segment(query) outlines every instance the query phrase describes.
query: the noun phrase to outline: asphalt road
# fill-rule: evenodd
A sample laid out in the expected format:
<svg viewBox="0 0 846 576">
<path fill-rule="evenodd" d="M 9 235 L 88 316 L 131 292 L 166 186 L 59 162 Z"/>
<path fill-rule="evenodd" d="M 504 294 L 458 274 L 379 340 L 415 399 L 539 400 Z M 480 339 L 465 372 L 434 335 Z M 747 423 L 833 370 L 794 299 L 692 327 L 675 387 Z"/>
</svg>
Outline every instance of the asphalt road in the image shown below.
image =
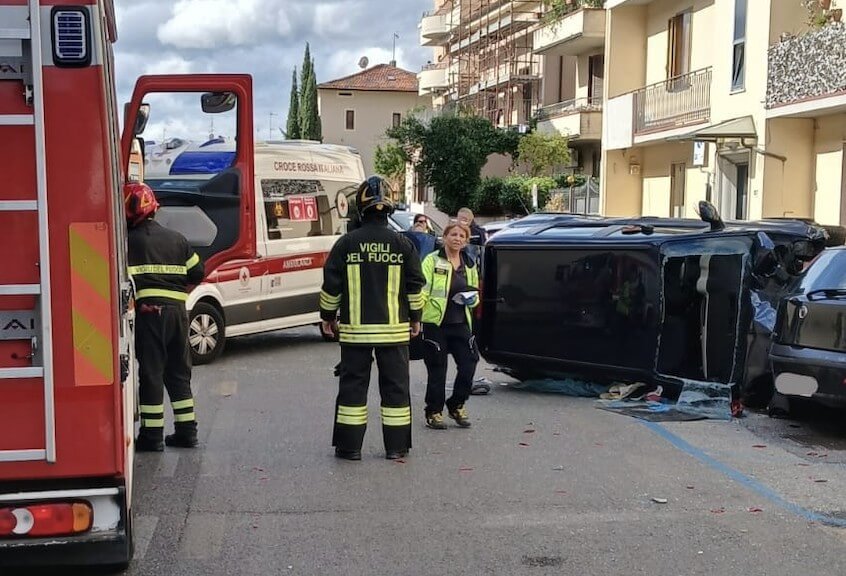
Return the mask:
<svg viewBox="0 0 846 576">
<path fill-rule="evenodd" d="M 790 438 L 788 431 L 804 431 L 753 413 L 742 421 L 651 424 L 594 408 L 594 400 L 530 393 L 499 385 L 503 378 L 481 366 L 478 375 L 497 381 L 490 395 L 470 398 L 471 429 L 428 430 L 423 425 L 424 367 L 413 362 L 414 449 L 404 463 L 383 459 L 376 387 L 371 388 L 370 422 L 361 463 L 335 460 L 330 443 L 336 383 L 331 373 L 339 352 L 312 328 L 234 340 L 218 363 L 194 369 L 202 448 L 138 455 L 135 506 L 136 558 L 127 575 L 366 575 L 539 574 L 636 575 L 846 575 L 846 529 L 831 525 L 846 524 L 846 470 L 840 460 L 842 442 L 812 450 Z"/>
</svg>

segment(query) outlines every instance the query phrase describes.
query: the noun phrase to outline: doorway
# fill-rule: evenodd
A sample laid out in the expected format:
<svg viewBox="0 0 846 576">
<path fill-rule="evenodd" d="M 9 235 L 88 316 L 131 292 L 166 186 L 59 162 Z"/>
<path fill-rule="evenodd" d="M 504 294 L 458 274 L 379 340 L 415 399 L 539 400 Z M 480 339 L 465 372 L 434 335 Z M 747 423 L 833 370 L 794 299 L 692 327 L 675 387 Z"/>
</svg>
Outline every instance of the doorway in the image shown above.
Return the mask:
<svg viewBox="0 0 846 576">
<path fill-rule="evenodd" d="M 741 163 L 736 166 L 737 177 L 736 182 L 736 190 L 734 212 L 734 220 L 746 220 L 748 216 L 748 193 L 749 167 L 749 163 Z"/>
<path fill-rule="evenodd" d="M 733 220 L 747 220 L 749 213 L 749 183 L 751 174 L 750 157 L 748 152 L 734 153 L 723 153 L 718 156 L 719 181 L 718 208 L 724 219 Z"/>
</svg>

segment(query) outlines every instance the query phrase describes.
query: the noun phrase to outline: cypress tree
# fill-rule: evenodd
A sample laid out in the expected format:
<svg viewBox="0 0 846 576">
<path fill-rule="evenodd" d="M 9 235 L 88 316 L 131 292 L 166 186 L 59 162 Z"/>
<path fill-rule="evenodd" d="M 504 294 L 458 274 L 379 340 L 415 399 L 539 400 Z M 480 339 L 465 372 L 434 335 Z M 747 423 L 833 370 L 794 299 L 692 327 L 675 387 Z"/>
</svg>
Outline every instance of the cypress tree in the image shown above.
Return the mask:
<svg viewBox="0 0 846 576">
<path fill-rule="evenodd" d="M 292 86 L 291 90 L 288 114 L 286 130 L 286 135 L 287 139 L 292 140 L 300 139 L 302 137 L 301 133 L 299 109 L 299 93 L 297 81 L 297 72 L 295 67 L 292 76 Z"/>
<path fill-rule="evenodd" d="M 301 84 L 300 107 L 299 111 L 300 117 L 300 125 L 301 137 L 304 139 L 322 141 L 322 133 L 321 124 L 318 112 L 318 100 L 316 76 L 314 69 L 314 62 L 310 55 L 309 46 L 307 43 L 304 57 L 303 70 L 301 73 Z"/>
</svg>

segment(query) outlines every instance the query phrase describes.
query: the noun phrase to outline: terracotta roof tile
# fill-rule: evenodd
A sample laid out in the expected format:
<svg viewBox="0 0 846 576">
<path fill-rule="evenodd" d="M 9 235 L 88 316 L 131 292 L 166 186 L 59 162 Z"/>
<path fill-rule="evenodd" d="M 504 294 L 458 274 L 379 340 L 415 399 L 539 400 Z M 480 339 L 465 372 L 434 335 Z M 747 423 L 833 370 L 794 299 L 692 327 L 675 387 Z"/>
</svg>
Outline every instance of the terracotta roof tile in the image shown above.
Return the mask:
<svg viewBox="0 0 846 576">
<path fill-rule="evenodd" d="M 360 72 L 338 79 L 319 84 L 317 88 L 324 89 L 359 90 L 366 91 L 385 91 L 418 92 L 418 82 L 417 77 L 414 73 L 386 64 L 379 64 Z"/>
</svg>

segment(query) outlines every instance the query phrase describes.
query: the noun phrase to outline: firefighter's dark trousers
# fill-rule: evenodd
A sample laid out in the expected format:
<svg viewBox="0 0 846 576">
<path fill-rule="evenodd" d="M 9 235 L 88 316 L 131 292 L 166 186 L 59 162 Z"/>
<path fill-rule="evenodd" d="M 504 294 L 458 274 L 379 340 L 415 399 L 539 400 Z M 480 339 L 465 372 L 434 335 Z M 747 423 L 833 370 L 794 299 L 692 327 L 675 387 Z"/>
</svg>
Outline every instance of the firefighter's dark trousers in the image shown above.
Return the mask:
<svg viewBox="0 0 846 576">
<path fill-rule="evenodd" d="M 367 396 L 374 353 L 377 362 L 381 403 L 381 417 L 385 451 L 407 451 L 411 446 L 411 417 L 409 383 L 409 357 L 408 346 L 357 346 L 341 345 L 341 357 L 339 391 L 336 403 L 333 444 L 338 450 L 357 451 L 361 449 L 367 422 Z"/>
<path fill-rule="evenodd" d="M 141 434 L 153 438 L 162 438 L 164 424 L 164 409 L 163 394 L 166 387 L 174 414 L 174 419 L 177 430 L 197 427 L 190 384 L 191 372 L 191 358 L 188 340 L 188 319 L 185 307 L 177 303 L 172 305 L 148 304 L 141 301 L 136 306 L 136 353 L 140 370 L 140 400 Z"/>
<path fill-rule="evenodd" d="M 446 325 L 442 326 L 426 323 L 423 327 L 424 362 L 428 373 L 426 397 L 426 414 L 441 413 L 445 405 L 451 411 L 464 405 L 470 394 L 474 375 L 479 356 L 474 337 L 469 327 L 465 324 Z M 449 354 L 455 359 L 457 372 L 451 397 L 446 400 L 446 380 Z"/>
</svg>

